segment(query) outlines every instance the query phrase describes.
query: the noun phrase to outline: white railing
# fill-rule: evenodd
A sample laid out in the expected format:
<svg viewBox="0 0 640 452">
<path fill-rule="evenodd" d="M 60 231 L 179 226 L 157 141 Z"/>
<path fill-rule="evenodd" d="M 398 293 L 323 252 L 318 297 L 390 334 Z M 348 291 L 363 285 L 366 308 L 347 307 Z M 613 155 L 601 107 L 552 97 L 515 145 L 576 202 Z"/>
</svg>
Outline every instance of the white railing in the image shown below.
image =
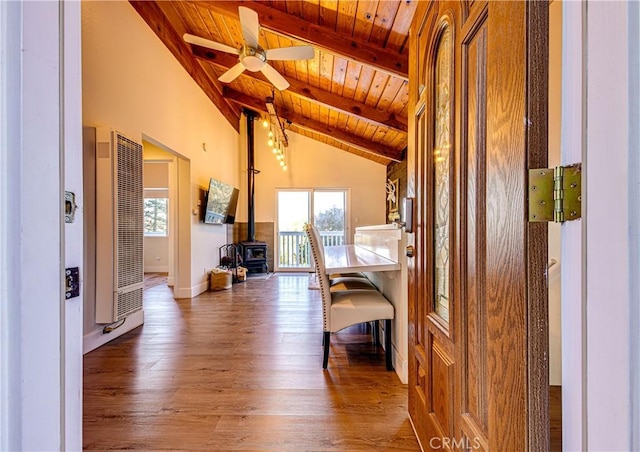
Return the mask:
<svg viewBox="0 0 640 452">
<path fill-rule="evenodd" d="M 300 231 L 280 231 L 278 239 L 278 249 L 279 255 L 278 257 L 279 267 L 284 268 L 310 268 L 311 266 L 309 243 L 305 233 Z M 324 247 L 325 246 L 343 245 L 345 242 L 345 236 L 344 231 L 320 231 Z"/>
</svg>

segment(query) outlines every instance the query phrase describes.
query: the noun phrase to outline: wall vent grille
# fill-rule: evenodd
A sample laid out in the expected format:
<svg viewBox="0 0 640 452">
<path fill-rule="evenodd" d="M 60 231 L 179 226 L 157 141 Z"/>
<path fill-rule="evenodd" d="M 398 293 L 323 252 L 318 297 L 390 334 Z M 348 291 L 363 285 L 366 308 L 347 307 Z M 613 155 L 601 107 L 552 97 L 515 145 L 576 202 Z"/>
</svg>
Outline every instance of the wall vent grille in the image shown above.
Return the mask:
<svg viewBox="0 0 640 452">
<path fill-rule="evenodd" d="M 119 134 L 116 134 L 117 184 L 117 289 L 121 289 L 137 283 L 142 283 L 144 279 L 143 268 L 143 187 L 142 174 L 143 162 L 141 145 Z"/>
<path fill-rule="evenodd" d="M 96 323 L 111 323 L 122 319 L 133 313 L 143 309 L 144 264 L 143 245 L 143 146 L 118 132 L 104 129 L 97 129 L 96 190 Z M 106 147 L 111 152 L 104 152 Z"/>
<path fill-rule="evenodd" d="M 117 311 L 116 320 L 120 320 L 142 309 L 143 289 L 140 287 L 128 292 L 118 292 L 117 297 Z"/>
</svg>

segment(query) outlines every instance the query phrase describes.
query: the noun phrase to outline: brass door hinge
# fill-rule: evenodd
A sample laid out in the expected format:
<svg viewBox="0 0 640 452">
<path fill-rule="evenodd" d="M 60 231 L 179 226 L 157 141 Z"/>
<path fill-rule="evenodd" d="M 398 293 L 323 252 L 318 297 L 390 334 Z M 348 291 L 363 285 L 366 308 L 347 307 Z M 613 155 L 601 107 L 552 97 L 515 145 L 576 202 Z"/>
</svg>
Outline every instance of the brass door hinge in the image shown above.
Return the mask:
<svg viewBox="0 0 640 452">
<path fill-rule="evenodd" d="M 529 171 L 529 222 L 560 222 L 569 221 L 581 218 L 581 163 L 563 167 L 531 169 Z"/>
</svg>

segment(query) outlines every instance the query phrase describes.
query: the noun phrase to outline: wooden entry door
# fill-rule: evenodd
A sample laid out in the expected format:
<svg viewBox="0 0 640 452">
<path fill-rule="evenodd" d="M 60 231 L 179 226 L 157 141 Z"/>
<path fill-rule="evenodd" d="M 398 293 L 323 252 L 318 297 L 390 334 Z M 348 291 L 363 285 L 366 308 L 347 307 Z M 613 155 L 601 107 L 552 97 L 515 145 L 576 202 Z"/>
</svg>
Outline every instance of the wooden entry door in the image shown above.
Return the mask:
<svg viewBox="0 0 640 452">
<path fill-rule="evenodd" d="M 420 2 L 412 25 L 410 48 L 410 115 L 408 196 L 416 197 L 416 230 L 408 237 L 416 256 L 409 259 L 409 415 L 424 450 L 453 450 L 530 451 L 548 450 L 548 371 L 545 358 L 548 346 L 545 279 L 547 254 L 546 224 L 529 224 L 526 219 L 527 169 L 546 166 L 547 100 L 546 72 L 548 3 L 544 2 L 500 1 L 462 1 Z"/>
</svg>

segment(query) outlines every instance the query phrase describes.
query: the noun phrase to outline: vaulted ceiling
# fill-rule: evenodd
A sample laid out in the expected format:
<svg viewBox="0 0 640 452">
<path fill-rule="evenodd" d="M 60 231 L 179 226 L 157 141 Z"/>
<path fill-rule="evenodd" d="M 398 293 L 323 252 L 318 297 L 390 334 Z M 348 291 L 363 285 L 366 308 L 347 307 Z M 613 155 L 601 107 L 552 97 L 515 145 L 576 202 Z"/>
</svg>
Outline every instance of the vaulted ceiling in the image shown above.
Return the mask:
<svg viewBox="0 0 640 452">
<path fill-rule="evenodd" d="M 266 115 L 266 98 L 273 96 L 278 115 L 289 130 L 384 165 L 404 158 L 407 142 L 408 60 L 408 33 L 417 0 L 406 0 L 204 1 L 129 1 L 135 9 L 231 124 L 238 130 L 241 111 L 245 107 Z M 231 83 L 221 83 L 217 78 L 238 62 L 238 56 L 184 42 L 183 35 L 187 33 L 225 44 L 237 49 L 243 46 L 243 37 L 238 12 L 238 6 L 245 6 L 257 12 L 260 24 L 259 44 L 264 50 L 297 45 L 312 45 L 315 51 L 313 59 L 297 61 L 267 61 L 291 84 L 285 91 L 279 91 L 259 72 L 245 71 Z"/>
</svg>

